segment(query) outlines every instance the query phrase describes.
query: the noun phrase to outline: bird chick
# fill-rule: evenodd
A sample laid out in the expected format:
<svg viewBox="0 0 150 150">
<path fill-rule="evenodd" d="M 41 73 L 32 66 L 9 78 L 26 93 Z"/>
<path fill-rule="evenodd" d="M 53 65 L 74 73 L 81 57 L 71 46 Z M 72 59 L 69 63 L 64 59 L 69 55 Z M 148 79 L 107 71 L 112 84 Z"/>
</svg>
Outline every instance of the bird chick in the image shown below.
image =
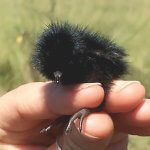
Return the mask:
<svg viewBox="0 0 150 150">
<path fill-rule="evenodd" d="M 44 32 L 40 35 L 38 39 L 36 44 L 34 53 L 32 57 L 33 67 L 38 70 L 42 74 L 49 80 L 55 81 L 56 84 L 61 84 L 62 86 L 90 82 L 100 82 L 105 92 L 105 97 L 106 97 L 111 85 L 113 81 L 119 78 L 127 72 L 127 64 L 124 58 L 125 58 L 126 54 L 124 50 L 113 42 L 107 38 L 100 34 L 95 32 L 92 32 L 85 27 L 81 27 L 77 25 L 72 25 L 68 23 L 53 23 L 48 25 Z M 101 110 L 103 106 L 101 104 L 98 108 L 94 109 L 89 109 L 85 108 L 76 113 L 70 118 L 66 131 L 67 132 L 71 131 L 71 125 L 75 119 L 80 118 L 80 125 L 79 130 L 82 131 L 82 123 L 84 118 L 87 114 L 93 110 Z"/>
</svg>

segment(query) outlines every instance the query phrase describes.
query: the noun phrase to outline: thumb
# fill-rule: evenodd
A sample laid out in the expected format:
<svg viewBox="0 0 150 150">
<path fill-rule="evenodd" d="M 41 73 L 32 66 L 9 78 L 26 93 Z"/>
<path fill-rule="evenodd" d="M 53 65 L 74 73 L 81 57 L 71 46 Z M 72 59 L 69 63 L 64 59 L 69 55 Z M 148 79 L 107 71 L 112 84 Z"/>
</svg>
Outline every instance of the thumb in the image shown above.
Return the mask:
<svg viewBox="0 0 150 150">
<path fill-rule="evenodd" d="M 114 127 L 113 128 L 113 123 L 109 115 L 103 112 L 99 112 L 101 113 L 93 113 L 89 115 L 84 119 L 83 124 L 83 129 L 81 133 L 79 132 L 78 127 L 79 127 L 78 120 L 72 125 L 72 129 L 71 133 L 65 134 L 64 132 L 64 135 L 58 139 L 58 143 L 62 149 L 63 150 L 85 150 L 97 150 L 102 149 L 100 150 L 105 150 L 109 143 L 111 139 Z"/>
</svg>

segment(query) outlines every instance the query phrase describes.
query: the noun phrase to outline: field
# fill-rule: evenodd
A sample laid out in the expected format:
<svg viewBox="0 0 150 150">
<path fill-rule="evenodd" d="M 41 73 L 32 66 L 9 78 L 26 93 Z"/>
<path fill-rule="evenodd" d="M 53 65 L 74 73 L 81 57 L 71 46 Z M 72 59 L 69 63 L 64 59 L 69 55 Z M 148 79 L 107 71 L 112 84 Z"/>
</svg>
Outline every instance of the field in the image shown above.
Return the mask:
<svg viewBox="0 0 150 150">
<path fill-rule="evenodd" d="M 10 0 L 0 0 L 0 95 L 24 83 L 35 81 L 45 80 L 36 73 L 32 68 L 30 64 L 30 55 L 32 52 L 36 38 L 43 28 L 52 21 L 56 21 L 61 20 L 66 21 L 66 20 L 74 24 L 88 25 L 90 29 L 100 32 L 110 37 L 120 45 L 126 49 L 129 55 L 128 60 L 131 65 L 130 74 L 125 78 L 132 80 L 139 80 L 145 85 L 147 92 L 147 96 L 150 97 L 150 81 L 149 77 L 150 71 L 150 60 L 149 56 L 150 52 L 150 41 L 149 37 L 150 33 L 150 23 L 149 19 L 150 13 L 149 9 L 150 7 L 150 0 L 108 0 L 63 0 L 31 0 Z M 129 150 L 148 150 L 150 145 L 150 138 L 140 138 L 133 136 L 130 141 Z"/>
</svg>

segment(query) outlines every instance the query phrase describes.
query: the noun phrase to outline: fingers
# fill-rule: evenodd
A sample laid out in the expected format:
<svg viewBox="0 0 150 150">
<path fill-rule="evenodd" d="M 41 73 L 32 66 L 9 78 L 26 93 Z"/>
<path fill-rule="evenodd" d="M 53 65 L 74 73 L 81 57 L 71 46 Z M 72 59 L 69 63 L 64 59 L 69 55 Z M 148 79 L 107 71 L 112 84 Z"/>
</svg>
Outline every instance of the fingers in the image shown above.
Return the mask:
<svg viewBox="0 0 150 150">
<path fill-rule="evenodd" d="M 104 150 L 108 145 L 111 139 L 113 132 L 113 123 L 109 115 L 105 113 L 101 112 L 102 113 L 93 113 L 87 116 L 84 120 L 83 125 L 83 129 L 81 134 L 77 129 L 79 126 L 78 122 L 76 122 L 76 125 L 73 125 L 71 133 L 67 134 L 68 135 L 64 134 L 59 140 L 58 143 L 61 145 L 62 149 L 63 150 L 68 150 L 72 149 L 73 150 L 79 149 L 90 150 L 88 149 L 100 150 L 98 149 Z"/>
<path fill-rule="evenodd" d="M 5 116 L 6 110 L 13 109 L 13 113 L 18 112 L 21 117 L 25 119 L 35 119 L 33 120 L 40 119 L 50 119 L 50 118 L 54 119 L 61 115 L 67 114 L 71 114 L 77 111 L 81 108 L 86 107 L 92 108 L 97 106 L 102 102 L 104 94 L 103 90 L 100 85 L 99 83 L 87 83 L 75 86 L 62 87 L 51 82 L 47 83 L 40 82 L 36 83 L 30 83 L 22 86 L 8 93 L 2 97 L 0 103 L 2 107 L 5 106 L 5 110 L 0 110 L 0 116 Z M 12 117 L 12 113 L 10 116 Z"/>
<path fill-rule="evenodd" d="M 111 113 L 114 124 L 116 129 L 122 132 L 125 132 L 129 134 L 145 135 L 149 135 L 150 133 L 149 124 L 150 126 L 150 101 L 148 100 L 144 100 L 145 94 L 145 90 L 143 86 L 143 85 L 136 81 L 115 81 L 114 85 L 106 101 L 106 110 Z"/>
<path fill-rule="evenodd" d="M 142 101 L 144 102 L 142 103 L 136 108 L 130 112 L 126 113 L 122 113 L 114 115 L 113 114 L 113 118 L 115 125 L 115 127 L 120 130 L 130 134 L 143 135 L 150 135 L 150 127 L 149 129 L 150 123 L 150 100 L 144 100 L 146 101 Z"/>
<path fill-rule="evenodd" d="M 119 80 L 121 81 L 115 81 L 110 92 L 106 101 L 106 110 L 109 112 L 113 113 L 124 112 L 128 112 L 132 110 L 137 107 L 137 106 L 143 102 L 145 95 L 145 89 L 141 83 L 137 81 L 123 81 Z"/>
<path fill-rule="evenodd" d="M 146 101 L 142 101 L 144 102 L 140 104 L 137 108 L 130 112 L 123 114 L 124 118 L 127 122 L 125 122 L 129 124 L 127 125 L 133 125 L 137 127 L 146 127 L 150 125 L 150 101 L 148 100 L 144 100 Z"/>
</svg>

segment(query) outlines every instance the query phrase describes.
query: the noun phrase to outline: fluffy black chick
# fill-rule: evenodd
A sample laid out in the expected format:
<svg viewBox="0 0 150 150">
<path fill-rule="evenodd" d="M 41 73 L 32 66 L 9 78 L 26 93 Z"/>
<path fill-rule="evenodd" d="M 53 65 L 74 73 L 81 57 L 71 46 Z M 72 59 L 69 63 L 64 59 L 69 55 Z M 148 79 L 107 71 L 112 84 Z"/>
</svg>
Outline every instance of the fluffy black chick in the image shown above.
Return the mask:
<svg viewBox="0 0 150 150">
<path fill-rule="evenodd" d="M 99 34 L 94 32 L 89 31 L 87 28 L 80 27 L 76 25 L 71 25 L 68 23 L 51 23 L 39 37 L 36 44 L 34 53 L 32 57 L 33 66 L 48 79 L 56 82 L 56 84 L 67 85 L 82 83 L 89 82 L 100 82 L 105 92 L 106 97 L 110 87 L 113 80 L 117 79 L 127 72 L 127 64 L 124 58 L 126 55 L 125 51 L 110 40 Z M 82 110 L 73 115 L 70 120 L 67 129 L 67 131 L 71 130 L 71 124 L 76 118 L 80 118 L 80 130 L 81 132 L 83 118 L 89 111 L 89 109 L 82 109 Z M 99 106 L 100 111 L 101 106 Z"/>
</svg>

